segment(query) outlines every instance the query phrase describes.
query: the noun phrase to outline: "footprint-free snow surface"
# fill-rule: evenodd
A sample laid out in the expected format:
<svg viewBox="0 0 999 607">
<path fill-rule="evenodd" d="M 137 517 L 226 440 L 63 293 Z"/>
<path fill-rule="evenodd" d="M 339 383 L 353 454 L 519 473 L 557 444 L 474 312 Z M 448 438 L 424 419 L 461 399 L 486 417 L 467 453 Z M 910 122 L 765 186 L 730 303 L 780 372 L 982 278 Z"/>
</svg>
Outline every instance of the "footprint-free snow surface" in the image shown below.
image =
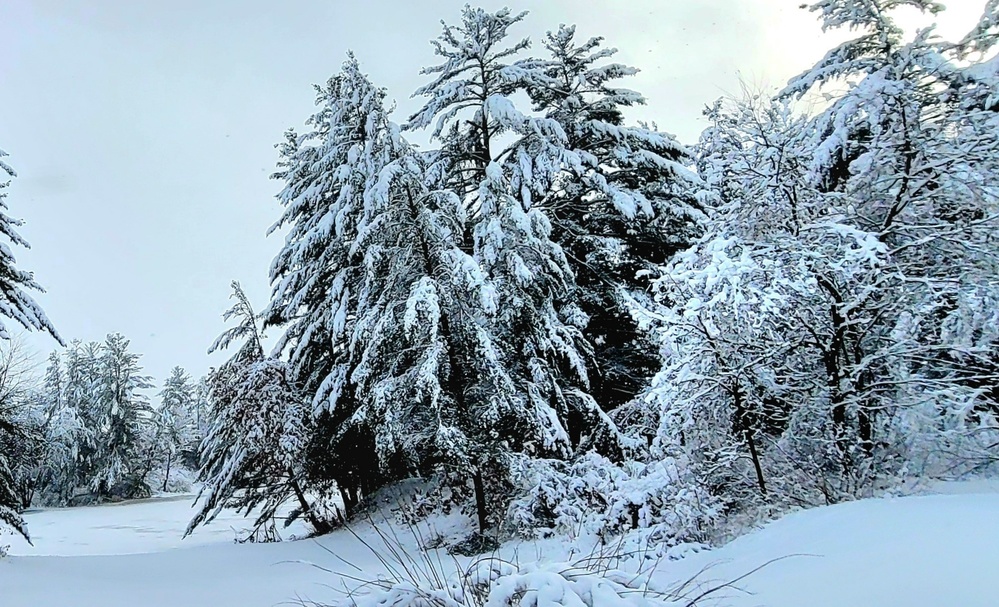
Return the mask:
<svg viewBox="0 0 999 607">
<path fill-rule="evenodd" d="M 740 607 L 993 607 L 999 605 L 999 495 L 993 488 L 970 484 L 948 494 L 862 501 L 795 513 L 718 549 L 661 565 L 656 580 L 665 584 L 701 573 L 703 583 L 731 580 L 765 563 L 772 562 L 704 604 Z M 318 541 L 287 541 L 275 544 L 234 544 L 234 529 L 246 526 L 242 518 L 223 518 L 181 542 L 180 537 L 191 512 L 189 499 L 165 499 L 108 506 L 37 511 L 26 515 L 35 547 L 8 535 L 0 538 L 0 546 L 10 544 L 10 557 L 0 560 L 0 607 L 267 607 L 295 602 L 296 597 L 329 600 L 341 580 L 304 562 L 313 562 L 334 570 L 359 573 L 329 553 L 335 553 L 365 571 L 361 577 L 378 575 L 377 559 L 351 533 L 337 532 Z M 545 543 L 543 558 L 564 559 L 559 543 Z"/>
</svg>

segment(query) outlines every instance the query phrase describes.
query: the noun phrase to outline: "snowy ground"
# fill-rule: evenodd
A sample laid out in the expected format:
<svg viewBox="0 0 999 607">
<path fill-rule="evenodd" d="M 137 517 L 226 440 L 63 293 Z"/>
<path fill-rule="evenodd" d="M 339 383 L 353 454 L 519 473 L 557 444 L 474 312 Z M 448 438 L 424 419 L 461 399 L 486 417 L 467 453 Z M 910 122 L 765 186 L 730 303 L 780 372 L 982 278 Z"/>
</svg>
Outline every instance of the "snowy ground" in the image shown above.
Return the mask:
<svg viewBox="0 0 999 607">
<path fill-rule="evenodd" d="M 999 569 L 999 486 L 962 484 L 943 488 L 947 494 L 865 501 L 796 513 L 714 551 L 663 564 L 657 576 L 660 582 L 684 579 L 706 569 L 705 579 L 731 580 L 773 559 L 780 559 L 743 580 L 709 605 L 740 607 L 993 607 L 999 604 L 999 591 L 992 580 Z M 352 535 L 343 531 L 322 539 L 261 545 L 233 544 L 234 528 L 246 525 L 242 519 L 224 518 L 182 542 L 179 538 L 191 513 L 189 497 L 98 507 L 32 512 L 27 517 L 35 548 L 10 537 L 0 537 L 0 545 L 11 544 L 11 557 L 0 561 L 0 607 L 177 607 L 267 607 L 294 602 L 296 595 L 322 600 L 334 596 L 327 586 L 339 583 L 336 577 L 303 563 L 308 560 L 341 571 L 350 569 L 326 551 L 332 551 L 374 576 L 380 569 L 374 556 Z"/>
<path fill-rule="evenodd" d="M 707 577 L 729 581 L 771 560 L 778 559 L 736 585 L 745 591 L 728 590 L 724 601 L 710 604 L 737 607 L 994 607 L 999 605 L 999 589 L 994 582 L 999 569 L 999 495 L 991 485 L 960 486 L 948 487 L 961 494 L 918 496 L 853 502 L 791 514 L 761 530 L 738 538 L 722 548 L 667 565 L 676 577 L 692 576 L 705 567 L 710 567 Z"/>
</svg>

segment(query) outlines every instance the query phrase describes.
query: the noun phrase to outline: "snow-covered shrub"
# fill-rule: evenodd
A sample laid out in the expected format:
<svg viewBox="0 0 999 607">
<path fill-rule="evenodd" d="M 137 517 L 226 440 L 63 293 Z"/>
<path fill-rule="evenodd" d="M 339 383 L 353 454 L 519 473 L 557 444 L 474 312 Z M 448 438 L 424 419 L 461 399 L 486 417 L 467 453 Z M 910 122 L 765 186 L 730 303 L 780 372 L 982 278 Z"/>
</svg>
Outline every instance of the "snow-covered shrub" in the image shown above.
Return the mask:
<svg viewBox="0 0 999 607">
<path fill-rule="evenodd" d="M 636 579 L 635 574 L 611 570 L 596 570 L 583 563 L 566 563 L 562 562 L 534 563 L 521 566 L 498 559 L 491 558 L 474 563 L 470 569 L 450 578 L 438 587 L 418 584 L 408 580 L 391 583 L 374 584 L 370 592 L 363 595 L 351 595 L 349 605 L 377 607 L 388 605 L 399 607 L 623 607 L 681 605 L 664 594 L 650 590 L 640 576 Z"/>
<path fill-rule="evenodd" d="M 383 546 L 375 547 L 358 537 L 378 558 L 389 574 L 365 581 L 350 575 L 359 584 L 346 590 L 345 595 L 334 607 L 677 607 L 692 607 L 725 585 L 706 589 L 694 579 L 679 582 L 664 588 L 652 580 L 660 559 L 653 557 L 636 560 L 619 545 L 596 550 L 578 558 L 570 556 L 545 562 L 503 558 L 495 554 L 471 561 L 445 560 L 432 551 L 412 552 L 394 532 L 376 530 Z"/>
<path fill-rule="evenodd" d="M 695 482 L 684 459 L 667 457 L 645 461 L 631 460 L 618 464 L 594 453 L 588 453 L 571 462 L 552 460 L 523 460 L 518 474 L 523 493 L 509 505 L 508 521 L 519 534 L 553 534 L 581 537 L 594 535 L 604 540 L 635 530 L 641 530 L 644 538 L 666 548 L 681 543 L 703 541 L 721 510 L 721 501 Z"/>
</svg>

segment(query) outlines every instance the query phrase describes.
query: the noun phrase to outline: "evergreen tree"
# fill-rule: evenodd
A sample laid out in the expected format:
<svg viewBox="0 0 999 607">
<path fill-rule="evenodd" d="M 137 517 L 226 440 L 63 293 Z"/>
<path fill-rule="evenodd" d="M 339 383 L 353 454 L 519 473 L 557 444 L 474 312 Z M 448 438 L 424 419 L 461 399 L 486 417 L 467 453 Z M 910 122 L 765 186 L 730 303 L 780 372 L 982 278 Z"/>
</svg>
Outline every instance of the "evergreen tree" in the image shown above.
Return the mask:
<svg viewBox="0 0 999 607">
<path fill-rule="evenodd" d="M 536 190 L 525 185 L 528 172 L 562 162 L 578 166 L 578 156 L 566 150 L 566 136 L 557 121 L 518 111 L 511 96 L 546 82 L 542 61 L 514 58 L 529 42 L 506 43 L 508 29 L 525 17 L 505 9 L 494 13 L 466 7 L 459 26 L 446 25 L 434 47 L 445 63 L 423 70 L 438 77 L 416 92 L 430 99 L 410 120 L 407 129 L 435 125 L 433 137 L 441 140 L 441 152 L 429 155 L 430 185 L 450 188 L 470 211 L 468 226 L 474 260 L 485 273 L 486 283 L 495 296 L 495 311 L 482 318 L 493 345 L 500 348 L 499 399 L 459 407 L 471 411 L 489 403 L 478 416 L 487 430 L 476 432 L 481 445 L 492 445 L 490 458 L 504 463 L 515 453 L 546 453 L 565 457 L 585 439 L 598 437 L 618 449 L 616 428 L 587 392 L 588 378 L 580 329 L 586 318 L 574 304 L 575 283 L 562 249 L 552 241 L 549 220 L 534 206 Z M 504 166 L 520 179 L 521 186 L 512 192 Z M 502 150 L 493 150 L 500 137 L 513 137 L 515 142 Z"/>
<path fill-rule="evenodd" d="M 317 513 L 306 497 L 303 457 L 308 436 L 308 407 L 293 383 L 289 366 L 276 358 L 265 356 L 256 315 L 238 283 L 234 282 L 232 296 L 237 302 L 223 315 L 226 320 L 236 319 L 239 324 L 225 331 L 212 346 L 210 352 L 225 348 L 237 340 L 245 340 L 239 350 L 224 364 L 210 373 L 208 379 L 212 422 L 203 444 L 201 478 L 204 482 L 196 503 L 198 510 L 185 532 L 190 535 L 198 525 L 210 523 L 223 508 L 232 508 L 247 515 L 259 509 L 255 523 L 256 528 L 269 524 L 282 504 L 294 497 L 300 507 L 288 520 L 289 524 L 298 515 L 305 516 L 319 534 L 328 531 L 330 524 Z"/>
<path fill-rule="evenodd" d="M 502 345 L 504 364 L 519 396 L 510 400 L 513 407 L 506 415 L 509 428 L 502 441 L 529 454 L 567 457 L 580 442 L 582 434 L 597 434 L 599 439 L 610 440 L 610 448 L 616 448 L 617 430 L 588 393 L 588 375 L 581 332 L 582 312 L 564 303 L 572 289 L 572 272 L 560 247 L 550 240 L 551 224 L 538 209 L 525 210 L 521 202 L 512 196 L 498 164 L 489 165 L 478 195 L 481 220 L 474 226 L 475 254 L 496 292 L 497 312 L 490 326 Z"/>
<path fill-rule="evenodd" d="M 423 181 L 425 167 L 418 156 L 403 148 L 398 159 L 384 169 L 369 199 L 364 225 L 370 227 L 360 241 L 368 271 L 361 291 L 358 324 L 351 342 L 359 355 L 359 364 L 351 376 L 360 406 L 352 421 L 370 427 L 382 467 L 390 478 L 437 471 L 453 483 L 472 481 L 480 527 L 488 525 L 483 467 L 497 460 L 498 437 L 504 432 L 500 425 L 508 417 L 516 394 L 497 343 L 490 331 L 489 318 L 496 313 L 496 294 L 477 262 L 460 247 L 465 217 L 462 203 L 453 193 L 428 190 Z"/>
<path fill-rule="evenodd" d="M 149 423 L 151 408 L 146 397 L 140 391 L 152 387 L 151 379 L 141 374 L 142 368 L 139 364 L 139 355 L 128 351 L 129 341 L 120 334 L 109 334 L 102 345 L 97 362 L 98 382 L 94 415 L 91 420 L 96 442 L 95 464 L 89 484 L 98 499 L 119 495 L 123 497 L 134 497 L 148 493 L 149 489 L 145 484 L 146 469 L 142 464 L 140 453 L 145 428 Z"/>
<path fill-rule="evenodd" d="M 526 89 L 537 112 L 559 124 L 563 137 L 549 137 L 542 147 L 534 141 L 538 136 L 526 137 L 510 160 L 513 185 L 525 200 L 532 195 L 552 223 L 552 238 L 564 248 L 576 279 L 578 304 L 588 319 L 583 333 L 593 352 L 589 359 L 592 397 L 609 410 L 633 398 L 648 382 L 658 365 L 658 347 L 633 316 L 636 305 L 647 303 L 648 281 L 642 276 L 689 244 L 702 228 L 703 207 L 693 194 L 702 186 L 687 166 L 691 154 L 671 136 L 652 127 L 625 125 L 625 109 L 647 103 L 638 92 L 616 87 L 616 81 L 639 72 L 634 68 L 609 61 L 618 50 L 604 47 L 599 36 L 577 44 L 575 26 L 561 26 L 542 40 L 548 55 L 543 64 L 544 78 Z"/>
<path fill-rule="evenodd" d="M 16 176 L 15 171 L 2 159 L 8 155 L 0 148 L 0 232 L 7 242 L 0 242 L 0 317 L 11 319 L 25 328 L 47 332 L 61 344 L 61 339 L 54 327 L 37 304 L 25 291 L 30 290 L 43 291 L 30 272 L 19 269 L 15 266 L 16 261 L 9 243 L 28 248 L 28 244 L 15 230 L 23 223 L 5 213 L 8 209 L 6 198 L 11 178 Z M 18 513 L 20 506 L 14 486 L 13 474 L 10 468 L 10 456 L 23 449 L 27 450 L 23 434 L 15 430 L 12 420 L 6 419 L 0 410 L 0 433 L 5 433 L 12 446 L 9 453 L 0 452 L 0 530 L 7 525 L 28 538 L 26 528 Z M 5 325 L 0 321 L 0 339 L 9 340 L 10 336 Z"/>
<path fill-rule="evenodd" d="M 588 365 L 595 374 L 591 393 L 608 410 L 633 397 L 647 382 L 656 365 L 656 345 L 641 331 L 633 317 L 637 302 L 647 302 L 645 279 L 637 276 L 663 262 L 696 234 L 703 209 L 692 194 L 699 181 L 683 164 L 690 154 L 670 136 L 645 127 L 625 127 L 621 108 L 645 102 L 638 93 L 612 87 L 610 83 L 637 70 L 618 64 L 600 64 L 616 51 L 601 48 L 598 37 L 576 47 L 573 27 L 563 27 L 545 40 L 551 59 L 517 58 L 529 45 L 527 40 L 507 44 L 508 29 L 525 17 L 507 10 L 491 13 L 466 6 L 460 26 L 446 26 L 434 46 L 444 63 L 423 70 L 437 77 L 415 93 L 430 98 L 423 108 L 412 116 L 406 128 L 434 127 L 432 136 L 441 142 L 440 150 L 432 152 L 431 176 L 466 199 L 474 219 L 481 210 L 477 196 L 489 162 L 499 161 L 514 193 L 526 210 L 538 208 L 552 224 L 551 237 L 568 256 L 573 280 L 565 300 L 584 313 L 574 314 L 575 322 L 583 323 Z M 527 93 L 534 103 L 533 113 L 518 110 L 513 98 L 516 93 Z M 498 150 L 498 140 L 507 144 Z"/>
<path fill-rule="evenodd" d="M 209 390 L 206 377 L 200 377 L 193 387 L 193 397 L 190 416 L 192 426 L 188 442 L 183 448 L 181 453 L 184 466 L 191 470 L 197 470 L 201 468 L 200 455 L 201 443 L 207 435 L 210 424 L 210 404 L 208 398 Z"/>
<path fill-rule="evenodd" d="M 433 126 L 432 138 L 441 141 L 441 149 L 432 155 L 434 160 L 429 171 L 436 187 L 451 189 L 463 198 L 477 192 L 479 183 L 486 179 L 486 167 L 500 156 L 496 142 L 505 134 L 558 127 L 549 121 L 532 119 L 517 110 L 510 99 L 511 95 L 544 77 L 539 62 L 533 59 L 512 59 L 530 45 L 527 38 L 509 44 L 506 40 L 509 28 L 523 20 L 527 12 L 516 14 L 505 8 L 493 13 L 466 5 L 463 10 L 461 24 L 454 26 L 444 23 L 441 35 L 432 42 L 436 54 L 444 59 L 441 64 L 423 69 L 421 74 L 436 75 L 433 80 L 416 91 L 415 95 L 429 98 L 424 106 L 410 117 L 404 128 L 411 130 Z"/>
<path fill-rule="evenodd" d="M 507 9 L 492 13 L 466 6 L 459 26 L 446 25 L 434 48 L 446 61 L 423 72 L 439 76 L 416 92 L 430 100 L 411 118 L 408 129 L 435 125 L 434 137 L 442 140 L 442 154 L 432 158 L 432 167 L 443 165 L 464 183 L 446 183 L 460 195 L 468 194 L 474 258 L 486 271 L 500 314 L 489 327 L 504 345 L 506 372 L 530 405 L 519 409 L 517 424 L 536 429 L 520 440 L 566 454 L 590 433 L 613 434 L 613 423 L 594 411 L 584 358 L 587 348 L 579 333 L 587 318 L 574 303 L 575 281 L 562 249 L 552 241 L 549 221 L 534 203 L 543 201 L 538 182 L 549 188 L 556 182 L 549 167 L 581 166 L 579 155 L 569 150 L 565 132 L 555 119 L 519 112 L 511 97 L 516 93 L 548 84 L 544 61 L 530 58 L 514 60 L 517 54 L 528 47 L 528 40 L 507 44 L 508 29 L 523 19 L 526 13 L 514 14 Z M 516 138 L 504 151 L 493 150 L 493 142 L 502 135 Z M 518 183 L 513 192 L 502 167 L 506 164 Z M 567 429 L 570 415 L 576 417 L 571 439 Z M 537 440 L 537 433 L 548 435 L 544 440 Z"/>
<path fill-rule="evenodd" d="M 78 480 L 78 460 L 83 432 L 82 422 L 78 411 L 67 402 L 65 378 L 63 372 L 63 361 L 57 351 L 50 354 L 39 399 L 44 419 L 42 429 L 44 446 L 34 477 L 42 503 L 47 505 L 62 506 L 68 505 L 76 489 Z"/>
<path fill-rule="evenodd" d="M 74 412 L 80 423 L 80 432 L 78 437 L 76 475 L 73 484 L 73 492 L 76 487 L 89 487 L 100 464 L 99 446 L 101 438 L 101 411 L 98 405 L 100 381 L 98 362 L 100 354 L 100 344 L 96 342 L 84 343 L 74 339 L 68 346 L 65 352 L 64 397 L 67 408 Z"/>
<path fill-rule="evenodd" d="M 358 256 L 350 250 L 357 237 L 357 220 L 361 212 L 366 183 L 385 163 L 370 153 L 373 130 L 377 128 L 385 93 L 371 85 L 361 71 L 357 59 L 350 55 L 339 73 L 328 81 L 325 87 L 316 87 L 319 111 L 306 122 L 315 129 L 302 137 L 290 132 L 282 150 L 281 170 L 273 176 L 286 184 L 278 197 L 286 211 L 272 229 L 290 226 L 284 246 L 272 264 L 271 277 L 274 287 L 271 302 L 264 314 L 268 325 L 284 325 L 284 334 L 278 350 L 288 349 L 291 363 L 307 390 L 314 395 L 314 406 L 320 409 L 340 396 L 337 387 L 346 373 L 344 345 L 355 306 L 356 290 L 362 268 Z"/>
<path fill-rule="evenodd" d="M 347 510 L 351 510 L 362 494 L 377 486 L 379 475 L 373 437 L 357 426 L 348 431 L 342 427 L 358 409 L 351 378 L 360 356 L 351 342 L 356 327 L 360 294 L 366 271 L 359 224 L 365 215 L 366 193 L 382 168 L 391 161 L 386 143 L 386 114 L 383 91 L 370 83 L 351 54 L 340 71 L 316 92 L 319 111 L 307 121 L 314 130 L 300 137 L 290 132 L 282 150 L 281 170 L 273 176 L 286 182 L 279 198 L 286 210 L 276 226 L 291 226 L 285 245 L 272 264 L 271 277 L 274 287 L 271 302 L 264 314 L 266 325 L 281 325 L 284 332 L 275 351 L 285 351 L 297 381 L 311 401 L 317 420 L 315 436 L 309 447 L 309 475 L 315 480 L 334 480 Z M 337 457 L 341 453 L 353 453 L 352 457 Z"/>
<path fill-rule="evenodd" d="M 167 491 L 171 472 L 183 450 L 190 444 L 194 429 L 192 414 L 194 402 L 194 388 L 190 383 L 190 378 L 181 367 L 174 367 L 169 378 L 165 380 L 163 388 L 159 395 L 161 399 L 160 406 L 153 412 L 151 421 L 153 437 L 150 452 L 156 460 L 164 466 L 162 491 Z"/>
</svg>

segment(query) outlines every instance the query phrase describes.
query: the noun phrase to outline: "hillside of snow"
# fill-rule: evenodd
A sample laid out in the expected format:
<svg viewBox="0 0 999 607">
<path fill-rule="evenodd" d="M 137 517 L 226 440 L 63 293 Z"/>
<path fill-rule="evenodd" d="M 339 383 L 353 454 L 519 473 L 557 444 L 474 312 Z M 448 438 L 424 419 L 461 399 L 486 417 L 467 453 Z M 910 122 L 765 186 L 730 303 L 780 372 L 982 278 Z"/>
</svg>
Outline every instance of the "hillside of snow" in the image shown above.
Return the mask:
<svg viewBox="0 0 999 607">
<path fill-rule="evenodd" d="M 716 594 L 704 605 L 740 607 L 992 607 L 999 604 L 999 592 L 992 581 L 999 568 L 999 495 L 995 486 L 965 484 L 946 487 L 947 494 L 867 500 L 795 513 L 715 550 L 661 564 L 656 577 L 665 584 L 699 575 L 702 588 L 733 580 L 767 563 L 763 568 Z M 359 577 L 374 577 L 383 571 L 376 557 L 351 533 L 340 531 L 316 541 L 287 541 L 275 544 L 235 544 L 233 528 L 245 527 L 245 520 L 226 517 L 183 541 L 179 538 L 191 512 L 189 499 L 168 499 L 98 507 L 38 511 L 26 515 L 35 541 L 34 548 L 12 537 L 1 537 L 0 545 L 10 544 L 10 557 L 0 560 L 0 604 L 4 607 L 175 607 L 269 607 L 295 601 L 297 597 L 325 600 L 335 598 L 342 579 L 307 564 L 311 562 L 330 569 L 360 573 L 336 558 L 341 557 L 363 571 Z M 565 557 L 557 542 L 538 545 L 544 559 L 558 560 Z M 504 553 L 517 549 L 521 556 L 535 552 L 521 544 L 504 546 Z M 360 529 L 360 536 L 377 545 L 371 530 Z"/>
</svg>

